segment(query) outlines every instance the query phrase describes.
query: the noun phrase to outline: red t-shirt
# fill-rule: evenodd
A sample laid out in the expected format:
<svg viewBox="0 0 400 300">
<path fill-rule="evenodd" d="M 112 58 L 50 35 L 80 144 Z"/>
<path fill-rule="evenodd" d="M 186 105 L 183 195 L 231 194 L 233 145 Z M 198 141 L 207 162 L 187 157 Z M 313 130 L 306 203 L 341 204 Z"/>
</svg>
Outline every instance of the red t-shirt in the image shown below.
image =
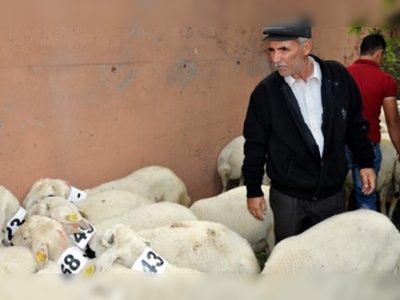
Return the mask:
<svg viewBox="0 0 400 300">
<path fill-rule="evenodd" d="M 347 69 L 354 78 L 362 96 L 363 102 L 363 116 L 370 122 L 370 130 L 368 136 L 373 142 L 379 143 L 381 138 L 380 129 L 380 121 L 379 116 L 380 116 L 383 99 L 387 97 L 397 97 L 397 82 L 392 76 L 380 69 L 379 65 L 372 60 L 364 59 L 358 59 L 351 65 Z"/>
</svg>

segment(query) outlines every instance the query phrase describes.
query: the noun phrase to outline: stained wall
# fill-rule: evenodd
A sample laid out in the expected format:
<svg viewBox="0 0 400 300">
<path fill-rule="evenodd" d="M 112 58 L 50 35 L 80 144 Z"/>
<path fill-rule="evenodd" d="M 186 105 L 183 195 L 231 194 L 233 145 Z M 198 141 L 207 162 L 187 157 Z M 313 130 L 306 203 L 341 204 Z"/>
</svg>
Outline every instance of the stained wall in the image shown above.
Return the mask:
<svg viewBox="0 0 400 300">
<path fill-rule="evenodd" d="M 65 179 L 78 188 L 88 188 L 110 180 L 120 178 L 143 166 L 160 165 L 170 168 L 184 181 L 193 200 L 211 196 L 220 192 L 221 186 L 216 169 L 217 157 L 223 146 L 241 133 L 249 95 L 257 82 L 272 71 L 262 39 L 261 26 L 167 26 L 141 26 L 130 22 L 104 23 L 104 19 L 94 18 L 90 25 L 61 20 L 52 14 L 50 23 L 41 10 L 32 21 L 2 28 L 0 34 L 0 182 L 21 200 L 35 180 L 44 177 Z M 353 49 L 344 31 L 333 28 L 314 28 L 316 54 L 348 62 Z M 32 16 L 33 12 L 28 10 L 25 16 Z M 339 39 L 347 43 L 338 43 Z M 131 20 L 128 15 L 124 20 Z"/>
</svg>

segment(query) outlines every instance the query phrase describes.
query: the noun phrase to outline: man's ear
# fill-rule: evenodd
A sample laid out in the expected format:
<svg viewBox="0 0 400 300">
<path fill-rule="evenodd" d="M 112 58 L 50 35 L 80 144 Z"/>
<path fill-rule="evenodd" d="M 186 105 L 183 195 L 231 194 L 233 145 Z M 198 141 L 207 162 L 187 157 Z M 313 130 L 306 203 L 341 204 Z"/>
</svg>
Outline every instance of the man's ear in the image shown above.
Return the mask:
<svg viewBox="0 0 400 300">
<path fill-rule="evenodd" d="M 384 55 L 385 51 L 382 49 L 378 49 L 374 54 L 373 56 L 376 63 L 378 63 L 378 65 L 381 65 L 383 61 L 384 57 Z"/>
<path fill-rule="evenodd" d="M 310 39 L 308 40 L 305 42 L 304 41 L 303 47 L 303 51 L 305 55 L 309 55 L 311 53 L 313 45 L 312 42 L 312 40 Z"/>
<path fill-rule="evenodd" d="M 31 248 L 35 257 L 35 259 L 38 264 L 40 269 L 43 269 L 47 264 L 49 259 L 48 248 L 45 242 L 39 240 L 33 242 Z"/>
</svg>

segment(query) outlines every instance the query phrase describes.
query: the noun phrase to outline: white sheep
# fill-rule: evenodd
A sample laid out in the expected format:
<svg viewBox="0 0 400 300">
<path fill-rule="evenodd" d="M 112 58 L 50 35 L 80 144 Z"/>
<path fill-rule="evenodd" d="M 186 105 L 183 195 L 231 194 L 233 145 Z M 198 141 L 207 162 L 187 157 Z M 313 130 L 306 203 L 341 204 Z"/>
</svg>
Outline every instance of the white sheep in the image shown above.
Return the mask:
<svg viewBox="0 0 400 300">
<path fill-rule="evenodd" d="M 194 269 L 204 273 L 230 273 L 234 274 L 243 273 L 254 274 L 260 271 L 259 265 L 256 257 L 248 242 L 238 234 L 225 226 L 217 223 L 204 221 L 184 221 L 165 226 L 159 227 L 152 229 L 138 231 L 135 239 L 132 235 L 119 237 L 116 244 L 114 229 L 116 225 L 104 234 L 100 233 L 106 239 L 94 240 L 89 240 L 89 247 L 96 253 L 96 257 L 100 257 L 104 253 L 110 248 L 115 248 L 109 253 L 113 254 L 116 250 L 123 258 L 124 254 L 137 253 L 134 249 L 138 248 L 142 251 L 143 243 L 143 239 L 149 243 L 149 247 L 162 256 L 165 260 L 174 265 L 181 268 L 185 268 Z M 128 226 L 121 224 L 117 226 Z"/>
<path fill-rule="evenodd" d="M 243 185 L 243 179 L 241 170 L 244 158 L 244 150 L 243 148 L 245 140 L 242 135 L 235 138 L 228 143 L 221 151 L 218 158 L 217 166 L 217 170 L 222 182 L 222 193 L 228 190 L 229 183 L 234 180 L 239 181 L 239 185 Z"/>
<path fill-rule="evenodd" d="M 269 186 L 263 185 L 262 188 L 266 202 L 267 213 L 264 217 L 264 222 L 253 217 L 248 211 L 246 197 L 246 186 L 238 187 L 213 197 L 198 200 L 194 202 L 190 208 L 199 220 L 206 220 L 220 223 L 237 232 L 249 242 L 256 253 L 265 249 L 267 244 L 271 252 L 275 244 L 274 225 L 273 213 L 269 204 Z"/>
<path fill-rule="evenodd" d="M 58 259 L 65 250 L 68 247 L 73 245 L 73 241 L 63 229 L 61 223 L 49 217 L 38 215 L 33 215 L 25 220 L 24 224 L 16 231 L 11 241 L 14 246 L 23 246 L 31 249 L 35 255 L 36 261 L 40 269 L 43 269 L 47 264 L 49 260 L 57 262 Z"/>
<path fill-rule="evenodd" d="M 244 182 L 242 174 L 242 168 L 244 157 L 244 147 L 245 139 L 242 135 L 235 138 L 228 143 L 221 151 L 218 158 L 217 165 L 217 170 L 222 182 L 222 193 L 228 190 L 230 185 L 234 181 L 238 181 L 238 186 L 242 186 Z M 268 176 L 264 173 L 263 184 L 270 185 L 270 180 Z"/>
<path fill-rule="evenodd" d="M 84 190 L 88 193 L 88 195 L 109 190 L 127 190 L 144 196 L 156 202 L 173 202 L 181 204 L 185 206 L 189 206 L 191 201 L 186 189 L 186 187 L 182 180 L 171 170 L 168 168 L 160 166 L 148 166 L 137 170 L 130 174 L 122 178 L 111 181 L 89 189 Z"/>
<path fill-rule="evenodd" d="M 380 212 L 388 215 L 392 219 L 393 212 L 396 205 L 396 198 L 389 196 L 389 191 L 392 185 L 395 174 L 395 166 L 397 158 L 396 151 L 390 139 L 387 134 L 382 134 L 382 137 L 380 145 L 381 148 L 382 158 L 380 169 L 377 178 L 376 190 L 378 194 Z M 353 187 L 352 171 L 350 170 L 346 178 L 344 186 L 345 191 L 346 207 L 349 207 L 349 202 L 351 191 Z M 387 213 L 386 204 L 390 202 L 390 208 L 388 214 Z"/>
<path fill-rule="evenodd" d="M 89 229 L 90 227 L 86 219 L 88 218 L 87 214 L 77 207 L 77 206 L 61 197 L 48 197 L 43 199 L 38 203 L 32 206 L 26 213 L 25 218 L 27 219 L 34 215 L 40 215 L 49 217 L 54 219 L 60 222 L 63 226 L 64 230 L 68 230 L 69 232 L 78 233 L 82 232 L 81 228 L 85 230 Z"/>
<path fill-rule="evenodd" d="M 46 267 L 49 257 L 56 260 L 63 250 L 71 241 L 67 235 L 63 230 L 61 224 L 55 220 L 47 217 L 36 215 L 25 220 L 25 221 L 15 233 L 11 241 L 14 247 L 6 247 L 0 248 L 0 273 L 25 274 L 36 273 Z M 48 267 L 54 270 L 54 263 Z"/>
<path fill-rule="evenodd" d="M 333 216 L 312 227 L 299 235 L 286 238 L 276 245 L 265 264 L 262 274 L 291 273 L 305 273 L 309 274 L 322 272 L 331 273 L 397 273 L 400 266 L 400 233 L 387 216 L 371 210 L 361 209 L 354 211 L 348 212 Z"/>
<path fill-rule="evenodd" d="M 3 255 L 2 249 L 0 249 L 0 272 L 6 268 L 14 273 L 60 274 L 62 274 L 64 266 L 72 268 L 73 264 L 84 263 L 81 272 L 85 274 L 93 274 L 92 266 L 89 259 L 84 257 L 85 253 L 75 245 L 74 240 L 67 236 L 72 232 L 65 232 L 60 222 L 46 216 L 38 215 L 34 215 L 29 217 L 16 233 L 12 239 L 13 247 L 3 248 L 5 249 L 11 249 Z M 124 273 L 126 268 L 116 264 L 110 269 L 110 273 Z M 8 258 L 9 262 L 3 261 L 3 257 Z M 60 263 L 60 259 L 65 256 L 65 260 Z M 83 260 L 77 261 L 80 255 Z M 73 247 L 73 251 L 65 252 Z M 11 253 L 15 250 L 14 254 Z M 133 273 L 128 270 L 127 272 Z"/>
<path fill-rule="evenodd" d="M 85 191 L 85 197 L 73 202 L 80 209 L 89 216 L 88 221 L 94 224 L 104 221 L 104 220 L 118 216 L 129 210 L 145 204 L 153 203 L 152 200 L 142 195 L 125 190 L 107 190 L 107 191 L 95 193 L 91 195 L 87 196 Z M 34 183 L 23 202 L 23 207 L 29 210 L 34 206 L 38 204 L 45 199 L 54 199 L 58 197 L 66 199 L 70 199 L 70 193 L 78 189 L 72 187 L 68 182 L 59 179 L 43 178 Z"/>
<path fill-rule="evenodd" d="M 165 202 L 161 202 L 157 203 L 153 203 L 140 206 L 134 209 L 132 209 L 116 217 L 97 223 L 95 227 L 97 231 L 101 232 L 102 231 L 108 229 L 117 224 L 123 224 L 129 226 L 136 231 L 141 230 L 150 229 L 171 224 L 180 221 L 192 221 L 197 220 L 196 215 L 188 208 L 177 203 Z M 91 239 L 96 239 L 100 237 L 95 232 Z"/>
<path fill-rule="evenodd" d="M 135 230 L 126 225 L 121 224 L 117 224 L 102 232 L 99 243 L 100 242 L 108 248 L 101 255 L 97 256 L 94 263 L 96 272 L 101 273 L 106 271 L 115 263 L 119 263 L 138 272 L 151 273 L 172 273 L 176 274 L 183 273 L 195 274 L 200 272 L 196 270 L 185 268 L 179 268 L 168 262 L 152 250 L 148 248 L 148 245 L 145 240 L 140 237 Z"/>
<path fill-rule="evenodd" d="M 394 193 L 393 197 L 391 198 L 390 205 L 388 213 L 389 218 L 391 219 L 393 218 L 393 214 L 396 207 L 399 199 L 400 197 L 400 164 L 398 160 L 396 159 L 393 177 Z"/>
<path fill-rule="evenodd" d="M 88 196 L 85 200 L 74 202 L 74 204 L 89 215 L 88 220 L 92 224 L 96 224 L 109 219 L 119 216 L 128 211 L 139 207 L 145 205 L 153 203 L 153 201 L 142 195 L 125 190 L 106 190 L 108 191 L 101 192 Z"/>
<path fill-rule="evenodd" d="M 0 274 L 29 274 L 37 272 L 39 269 L 38 265 L 36 262 L 34 255 L 30 249 L 22 246 L 17 246 L 13 247 L 4 247 L 0 248 Z"/>
<path fill-rule="evenodd" d="M 61 197 L 67 200 L 71 191 L 71 185 L 67 182 L 63 180 L 59 179 L 45 178 L 41 178 L 34 182 L 31 187 L 27 194 L 24 198 L 22 202 L 22 206 L 27 210 L 28 210 L 34 205 L 39 203 L 42 199 L 50 197 Z"/>
<path fill-rule="evenodd" d="M 3 186 L 0 186 L 0 224 L 1 228 L 0 233 L 0 244 L 5 241 L 7 244 L 12 237 L 13 231 L 15 231 L 18 226 L 22 224 L 26 211 L 21 211 L 21 207 L 19 202 L 17 198 L 7 189 Z M 18 213 L 22 213 L 22 217 L 18 217 Z"/>
<path fill-rule="evenodd" d="M 184 184 L 180 178 L 173 172 L 167 168 L 159 166 L 149 166 L 138 170 L 125 177 L 102 184 L 96 187 L 80 191 L 84 195 L 80 200 L 93 196 L 99 193 L 107 192 L 112 190 L 129 192 L 140 195 L 154 202 L 160 202 L 164 201 L 171 202 L 175 202 L 189 207 L 191 201 Z M 47 197 L 58 196 L 68 199 L 74 190 L 78 190 L 66 181 L 60 179 L 42 178 L 34 182 L 21 204 L 27 209 L 41 200 Z"/>
<path fill-rule="evenodd" d="M 377 190 L 379 194 L 379 198 L 380 212 L 384 214 L 389 216 L 390 219 L 392 219 L 393 214 L 396 204 L 396 198 L 389 195 L 389 191 L 394 181 L 395 171 L 395 167 L 397 159 L 397 152 L 394 147 L 389 137 L 383 134 L 380 145 L 382 154 L 382 159 L 380 171 L 377 178 Z M 391 203 L 390 204 L 389 212 L 387 212 L 386 205 L 387 203 Z"/>
</svg>

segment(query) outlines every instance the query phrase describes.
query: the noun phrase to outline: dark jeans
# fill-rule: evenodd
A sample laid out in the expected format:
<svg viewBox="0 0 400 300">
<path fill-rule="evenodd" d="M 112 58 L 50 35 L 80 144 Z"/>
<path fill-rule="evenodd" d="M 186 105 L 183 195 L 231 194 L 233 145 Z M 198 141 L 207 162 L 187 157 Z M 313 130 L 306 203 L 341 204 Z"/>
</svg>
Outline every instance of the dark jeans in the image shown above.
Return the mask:
<svg viewBox="0 0 400 300">
<path fill-rule="evenodd" d="M 345 208 L 344 191 L 330 197 L 316 201 L 302 200 L 288 196 L 279 192 L 271 187 L 270 192 L 270 204 L 274 217 L 274 226 L 276 243 L 288 237 L 299 234 L 314 225 L 334 215 L 345 212 Z"/>
</svg>

